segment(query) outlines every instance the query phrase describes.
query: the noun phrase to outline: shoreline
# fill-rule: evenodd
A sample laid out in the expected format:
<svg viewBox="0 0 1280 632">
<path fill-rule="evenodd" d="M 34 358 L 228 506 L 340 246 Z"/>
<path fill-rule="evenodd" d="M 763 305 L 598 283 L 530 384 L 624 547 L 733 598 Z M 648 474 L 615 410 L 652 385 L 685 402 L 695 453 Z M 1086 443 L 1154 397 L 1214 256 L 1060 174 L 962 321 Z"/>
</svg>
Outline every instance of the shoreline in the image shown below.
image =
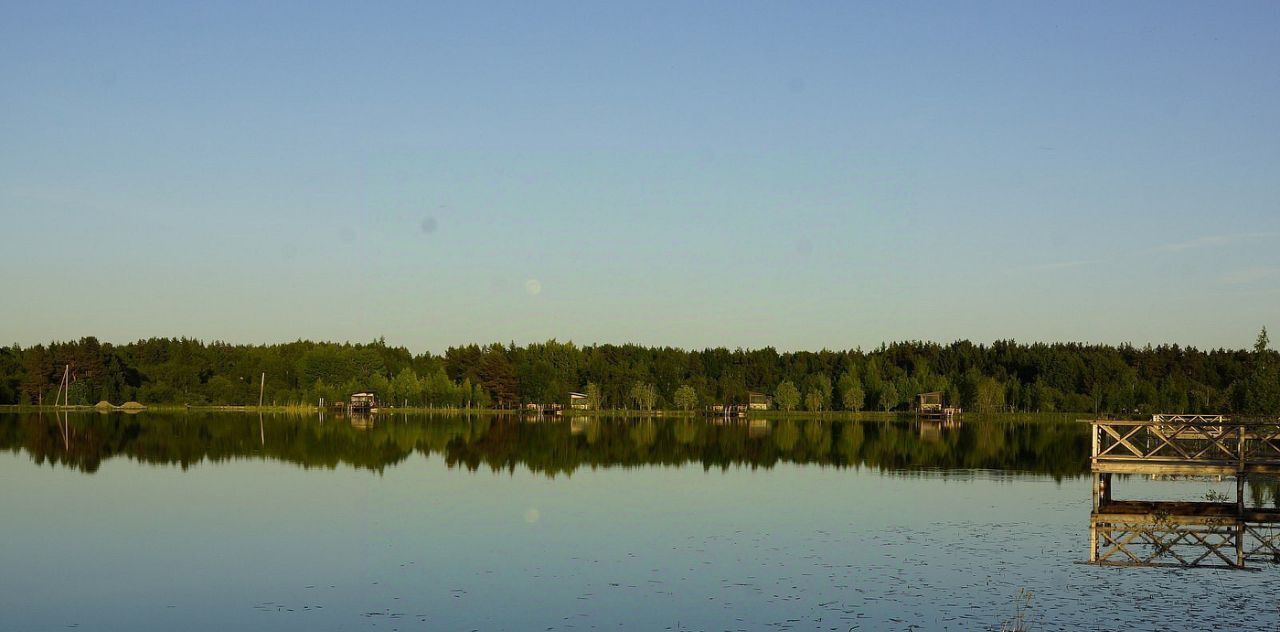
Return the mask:
<svg viewBox="0 0 1280 632">
<path fill-rule="evenodd" d="M 410 407 L 380 408 L 371 416 L 413 415 L 511 416 L 547 420 L 582 418 L 641 418 L 698 419 L 710 421 L 781 420 L 882 421 L 915 420 L 915 411 L 787 411 L 773 410 L 748 412 L 745 417 L 727 417 L 704 414 L 698 411 L 614 409 L 604 410 L 579 410 L 565 411 L 559 415 L 540 415 L 520 409 L 495 409 L 440 407 Z M 325 413 L 347 415 L 346 411 L 340 411 L 314 406 L 260 406 L 209 405 L 191 406 L 179 404 L 144 404 L 144 408 L 97 407 L 90 405 L 69 406 L 0 405 L 0 413 L 22 414 L 27 413 L 120 413 L 129 414 L 152 413 L 258 413 L 278 415 L 317 415 Z M 1096 413 L 1082 412 L 1051 412 L 1000 411 L 985 413 L 968 413 L 957 421 L 1020 417 L 1033 417 L 1048 420 L 1073 420 L 1097 417 Z"/>
</svg>

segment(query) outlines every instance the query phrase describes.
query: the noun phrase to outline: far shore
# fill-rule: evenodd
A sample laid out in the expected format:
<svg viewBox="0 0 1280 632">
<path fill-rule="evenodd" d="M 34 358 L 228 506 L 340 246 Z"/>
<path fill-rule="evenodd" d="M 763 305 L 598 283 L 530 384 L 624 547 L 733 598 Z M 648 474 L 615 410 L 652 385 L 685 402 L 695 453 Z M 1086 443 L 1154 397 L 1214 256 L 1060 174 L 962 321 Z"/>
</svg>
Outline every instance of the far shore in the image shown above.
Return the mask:
<svg viewBox="0 0 1280 632">
<path fill-rule="evenodd" d="M 138 414 L 143 413 L 255 413 L 296 415 L 347 414 L 345 410 L 311 405 L 215 405 L 143 404 L 143 408 L 101 407 L 90 405 L 59 406 L 17 405 L 0 405 L 0 413 L 49 413 L 62 412 L 107 414 L 114 413 Z M 817 419 L 839 421 L 887 421 L 915 418 L 915 411 L 804 411 L 752 410 L 744 417 L 727 417 L 734 420 L 751 419 L 785 420 L 790 419 Z M 695 411 L 657 409 L 648 411 L 636 409 L 606 409 L 602 410 L 565 410 L 560 415 L 542 414 L 542 419 L 569 418 L 622 418 L 725 419 L 721 416 Z M 509 409 L 401 406 L 397 407 L 380 407 L 373 415 L 383 416 L 394 415 L 516 415 L 532 419 L 540 417 L 536 412 L 522 409 Z M 1010 417 L 1036 418 L 1047 420 L 1071 420 L 1097 417 L 1096 413 L 1082 412 L 1046 412 L 1000 411 L 985 413 L 966 413 L 959 420 Z"/>
</svg>

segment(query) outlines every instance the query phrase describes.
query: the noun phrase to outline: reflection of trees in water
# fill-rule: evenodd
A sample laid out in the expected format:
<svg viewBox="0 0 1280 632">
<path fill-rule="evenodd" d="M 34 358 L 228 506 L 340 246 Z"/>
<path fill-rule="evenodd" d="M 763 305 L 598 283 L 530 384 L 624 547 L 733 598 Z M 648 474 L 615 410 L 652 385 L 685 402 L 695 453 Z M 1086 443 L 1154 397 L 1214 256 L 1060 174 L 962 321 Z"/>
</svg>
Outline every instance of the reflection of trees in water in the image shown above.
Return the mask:
<svg viewBox="0 0 1280 632">
<path fill-rule="evenodd" d="M 657 438 L 657 426 L 652 419 L 646 419 L 634 423 L 631 428 L 629 433 L 632 441 L 638 449 L 646 449 L 654 444 Z"/>
<path fill-rule="evenodd" d="M 1250 506 L 1257 507 L 1263 507 L 1269 504 L 1274 507 L 1280 508 L 1280 480 L 1273 478 L 1256 478 L 1248 480 L 1248 488 L 1251 501 Z"/>
<path fill-rule="evenodd" d="M 1087 426 L 1070 422 L 998 417 L 966 423 L 957 428 L 925 429 L 909 421 L 747 420 L 725 423 L 686 419 L 575 419 L 533 423 L 507 417 L 379 417 L 375 423 L 358 428 L 343 420 L 290 416 L 268 416 L 260 428 L 257 415 L 211 414 L 172 415 L 149 413 L 142 415 L 71 415 L 69 434 L 47 415 L 0 415 L 0 449 L 28 452 L 37 463 L 53 463 L 93 473 L 106 458 L 124 457 L 146 463 L 171 464 L 185 468 L 198 462 L 246 458 L 269 458 L 308 467 L 352 466 L 378 471 L 407 459 L 413 452 L 441 456 L 451 468 L 514 470 L 517 466 L 552 475 L 587 467 L 699 464 L 708 469 L 734 466 L 769 467 L 779 462 L 870 467 L 888 470 L 941 469 L 1019 470 L 1062 476 L 1083 475 L 1087 469 Z M 1275 488 L 1258 485 L 1256 493 L 1275 498 Z"/>
<path fill-rule="evenodd" d="M 804 435 L 806 441 L 813 453 L 826 455 L 830 453 L 831 439 L 831 434 L 825 424 L 819 420 L 810 420 L 805 422 Z"/>
<path fill-rule="evenodd" d="M 676 421 L 673 431 L 673 435 L 676 442 L 682 445 L 688 445 L 694 442 L 698 436 L 698 427 L 693 421 L 687 420 Z"/>
<path fill-rule="evenodd" d="M 786 453 L 791 453 L 794 449 L 798 442 L 799 436 L 799 432 L 795 421 L 789 420 L 779 421 L 773 432 L 774 442 L 781 452 Z"/>
</svg>

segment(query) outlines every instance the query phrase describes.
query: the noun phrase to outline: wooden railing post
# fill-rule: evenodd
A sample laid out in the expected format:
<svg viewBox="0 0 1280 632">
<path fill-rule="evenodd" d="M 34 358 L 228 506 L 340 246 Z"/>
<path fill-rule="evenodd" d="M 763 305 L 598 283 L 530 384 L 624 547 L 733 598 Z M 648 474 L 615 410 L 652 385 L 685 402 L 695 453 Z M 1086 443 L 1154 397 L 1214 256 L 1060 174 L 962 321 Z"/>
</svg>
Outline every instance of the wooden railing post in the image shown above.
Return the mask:
<svg viewBox="0 0 1280 632">
<path fill-rule="evenodd" d="M 1246 460 L 1246 436 L 1245 427 L 1242 423 L 1238 428 L 1238 449 L 1239 467 L 1243 471 Z"/>
</svg>

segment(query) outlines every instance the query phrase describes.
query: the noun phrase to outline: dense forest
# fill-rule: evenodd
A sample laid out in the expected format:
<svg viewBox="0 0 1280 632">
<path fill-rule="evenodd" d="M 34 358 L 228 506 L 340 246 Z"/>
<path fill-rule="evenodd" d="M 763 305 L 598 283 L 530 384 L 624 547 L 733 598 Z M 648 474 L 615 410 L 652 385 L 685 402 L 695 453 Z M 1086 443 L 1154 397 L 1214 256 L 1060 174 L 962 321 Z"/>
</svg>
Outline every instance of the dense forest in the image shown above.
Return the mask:
<svg viewBox="0 0 1280 632">
<path fill-rule="evenodd" d="M 91 338 L 26 347 L 0 348 L 0 404 L 52 403 L 67 366 L 71 377 L 69 400 L 73 405 L 133 400 L 151 404 L 226 405 L 258 403 L 260 376 L 265 373 L 265 403 L 280 405 L 341 401 L 354 391 L 373 391 L 385 404 L 446 408 L 510 408 L 527 402 L 566 404 L 571 390 L 586 393 L 591 407 L 602 409 L 694 409 L 714 403 L 744 403 L 752 391 L 772 395 L 774 406 L 784 410 L 906 410 L 919 392 L 943 391 L 949 403 L 977 412 L 1013 411 L 1142 414 L 1153 412 L 1280 413 L 1280 355 L 1271 349 L 1265 328 L 1251 350 L 1203 350 L 1175 345 L 1148 347 L 998 342 L 993 344 L 901 342 L 870 350 L 779 352 L 772 348 L 690 350 L 610 344 L 583 346 L 553 340 L 525 346 L 495 344 L 451 347 L 442 355 L 413 353 L 380 340 L 361 345 L 303 341 L 270 345 L 245 345 L 159 337 L 117 346 Z"/>
</svg>

